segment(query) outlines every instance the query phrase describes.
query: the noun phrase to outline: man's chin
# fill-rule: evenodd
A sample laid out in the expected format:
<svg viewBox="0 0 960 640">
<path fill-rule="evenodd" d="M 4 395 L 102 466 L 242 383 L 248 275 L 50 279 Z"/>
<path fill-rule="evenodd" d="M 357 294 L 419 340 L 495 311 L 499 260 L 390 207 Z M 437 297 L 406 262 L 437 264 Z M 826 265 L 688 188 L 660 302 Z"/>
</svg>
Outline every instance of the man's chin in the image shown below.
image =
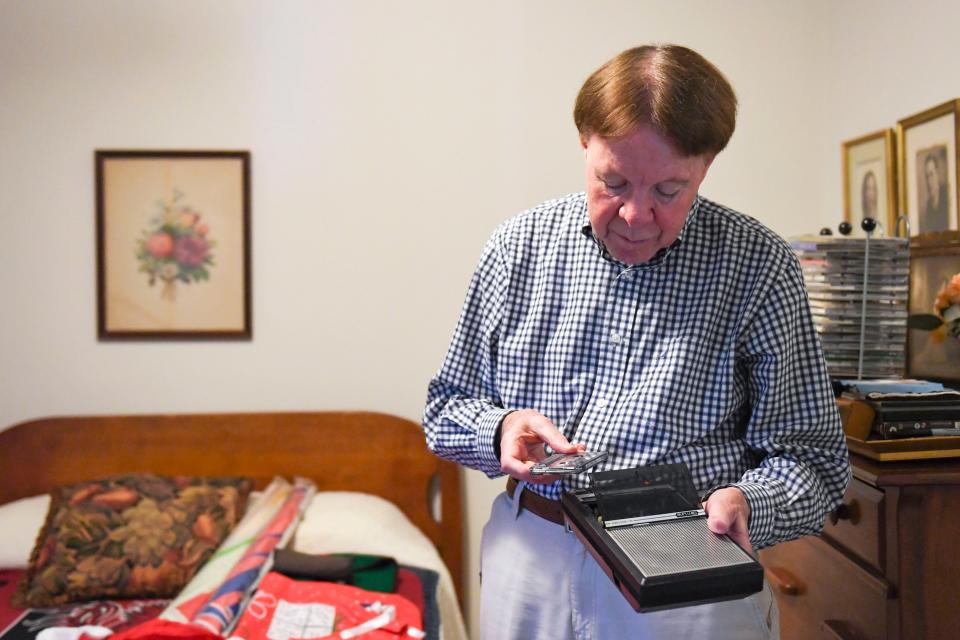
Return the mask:
<svg viewBox="0 0 960 640">
<path fill-rule="evenodd" d="M 618 242 L 618 246 L 608 246 L 608 251 L 613 258 L 622 263 L 633 266 L 648 262 L 656 253 L 660 249 L 656 242 L 637 243 L 633 246 L 621 246 Z"/>
</svg>

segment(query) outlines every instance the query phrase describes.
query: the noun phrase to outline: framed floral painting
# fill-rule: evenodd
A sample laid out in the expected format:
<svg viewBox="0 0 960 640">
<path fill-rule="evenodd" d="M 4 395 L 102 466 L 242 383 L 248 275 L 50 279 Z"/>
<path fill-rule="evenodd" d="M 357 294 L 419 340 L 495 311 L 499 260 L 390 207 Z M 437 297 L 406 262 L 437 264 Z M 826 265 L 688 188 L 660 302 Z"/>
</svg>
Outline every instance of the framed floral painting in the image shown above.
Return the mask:
<svg viewBox="0 0 960 640">
<path fill-rule="evenodd" d="M 250 242 L 250 153 L 245 151 L 198 151 L 98 150 L 95 154 L 97 245 L 98 329 L 99 339 L 182 338 L 251 339 Z"/>
<path fill-rule="evenodd" d="M 911 242 L 908 336 L 908 376 L 945 382 L 955 385 L 960 383 L 960 232 L 944 232 L 935 237 L 914 238 Z"/>
</svg>

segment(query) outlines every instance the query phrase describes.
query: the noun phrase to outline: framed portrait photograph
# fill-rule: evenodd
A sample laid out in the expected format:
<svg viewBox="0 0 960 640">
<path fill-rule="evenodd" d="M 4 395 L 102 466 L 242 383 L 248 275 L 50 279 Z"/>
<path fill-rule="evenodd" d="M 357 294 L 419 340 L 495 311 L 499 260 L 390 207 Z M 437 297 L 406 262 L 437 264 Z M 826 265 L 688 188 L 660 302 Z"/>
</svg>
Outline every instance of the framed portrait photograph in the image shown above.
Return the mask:
<svg viewBox="0 0 960 640">
<path fill-rule="evenodd" d="M 853 225 L 854 229 L 860 229 L 860 221 L 866 217 L 871 217 L 883 225 L 887 236 L 896 236 L 897 198 L 897 173 L 895 167 L 896 160 L 893 129 L 885 129 L 842 143 L 843 182 L 844 186 L 844 219 Z"/>
<path fill-rule="evenodd" d="M 911 241 L 909 311 L 911 319 L 921 314 L 929 318 L 935 317 L 938 321 L 924 328 L 909 328 L 907 336 L 908 348 L 908 376 L 955 384 L 960 383 L 960 232 L 946 232 L 934 237 L 918 237 Z"/>
<path fill-rule="evenodd" d="M 97 150 L 95 154 L 97 255 L 98 333 L 99 339 L 202 338 L 251 339 L 250 196 L 250 154 L 246 151 Z"/>
<path fill-rule="evenodd" d="M 900 211 L 909 218 L 912 236 L 958 230 L 958 151 L 957 136 L 958 100 L 953 100 L 900 121 L 897 126 L 900 202 Z"/>
</svg>

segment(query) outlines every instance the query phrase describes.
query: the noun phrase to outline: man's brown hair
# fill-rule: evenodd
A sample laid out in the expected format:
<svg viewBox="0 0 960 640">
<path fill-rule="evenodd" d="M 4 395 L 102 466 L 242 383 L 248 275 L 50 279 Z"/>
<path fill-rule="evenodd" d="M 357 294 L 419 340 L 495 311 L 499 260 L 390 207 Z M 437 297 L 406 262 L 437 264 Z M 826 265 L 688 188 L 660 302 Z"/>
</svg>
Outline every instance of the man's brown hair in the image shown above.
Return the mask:
<svg viewBox="0 0 960 640">
<path fill-rule="evenodd" d="M 666 44 L 642 46 L 624 51 L 596 70 L 586 81 L 578 94 L 574 110 L 574 120 L 582 137 L 593 135 L 610 138 L 633 134 L 642 124 L 651 126 L 670 141 L 685 156 L 719 153 L 727 144 L 735 128 L 737 100 L 731 85 L 716 67 L 696 52 L 683 46 Z"/>
</svg>

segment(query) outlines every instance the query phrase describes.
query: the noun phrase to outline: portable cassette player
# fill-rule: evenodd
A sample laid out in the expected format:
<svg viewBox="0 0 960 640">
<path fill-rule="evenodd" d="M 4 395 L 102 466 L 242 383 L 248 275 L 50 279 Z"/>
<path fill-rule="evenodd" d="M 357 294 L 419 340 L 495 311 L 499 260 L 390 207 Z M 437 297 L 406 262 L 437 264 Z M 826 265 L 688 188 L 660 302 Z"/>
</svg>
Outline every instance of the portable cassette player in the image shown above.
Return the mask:
<svg viewBox="0 0 960 640">
<path fill-rule="evenodd" d="M 686 464 L 670 464 L 591 473 L 592 489 L 569 491 L 562 496 L 561 503 L 567 525 L 590 552 L 636 611 L 644 612 L 742 598 L 760 591 L 763 586 L 763 568 L 753 557 L 727 536 L 711 532 Z"/>
</svg>

